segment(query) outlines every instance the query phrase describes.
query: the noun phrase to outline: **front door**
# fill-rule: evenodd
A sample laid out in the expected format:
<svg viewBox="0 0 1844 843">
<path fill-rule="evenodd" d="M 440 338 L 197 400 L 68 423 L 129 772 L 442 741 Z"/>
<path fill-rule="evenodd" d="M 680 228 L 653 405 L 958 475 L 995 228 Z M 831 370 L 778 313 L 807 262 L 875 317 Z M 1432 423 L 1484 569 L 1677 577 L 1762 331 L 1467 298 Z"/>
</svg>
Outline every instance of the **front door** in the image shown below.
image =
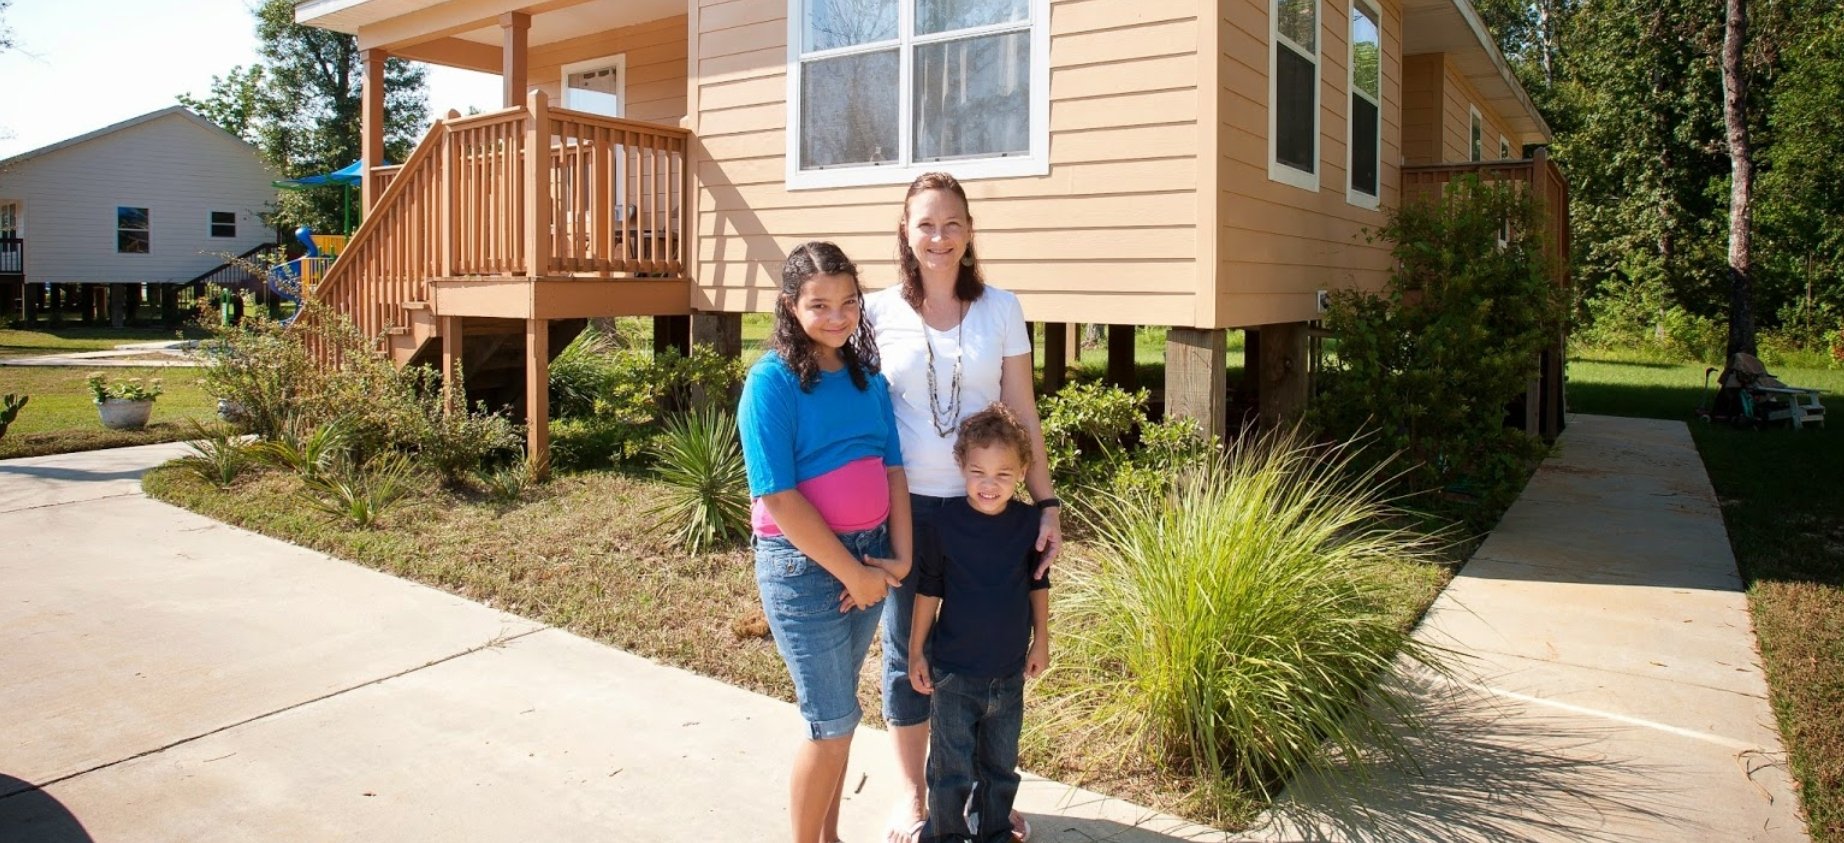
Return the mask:
<svg viewBox="0 0 1844 843">
<path fill-rule="evenodd" d="M 611 117 L 623 117 L 625 109 L 625 54 L 569 64 L 563 67 L 563 108 Z"/>
</svg>

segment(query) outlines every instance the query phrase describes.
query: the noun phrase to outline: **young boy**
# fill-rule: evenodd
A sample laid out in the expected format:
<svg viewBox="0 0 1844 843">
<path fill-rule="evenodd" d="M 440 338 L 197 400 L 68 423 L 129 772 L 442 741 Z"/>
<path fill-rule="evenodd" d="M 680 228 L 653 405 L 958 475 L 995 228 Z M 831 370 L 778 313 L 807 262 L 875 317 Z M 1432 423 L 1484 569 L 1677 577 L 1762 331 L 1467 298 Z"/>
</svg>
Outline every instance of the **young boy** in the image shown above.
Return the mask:
<svg viewBox="0 0 1844 843">
<path fill-rule="evenodd" d="M 917 540 L 915 560 L 919 571 L 909 652 L 910 681 L 919 693 L 931 696 L 930 745 L 927 764 L 928 814 L 923 841 L 1005 843 L 1028 836 L 1028 827 L 1013 830 L 1009 817 L 1020 780 L 1016 768 L 1024 680 L 1040 675 L 1049 665 L 1048 578 L 1033 578 L 1041 513 L 1036 507 L 1012 500 L 1030 460 L 1029 436 L 1002 403 L 995 403 L 961 423 L 953 452 L 966 484 L 967 497 L 947 503 Z"/>
</svg>

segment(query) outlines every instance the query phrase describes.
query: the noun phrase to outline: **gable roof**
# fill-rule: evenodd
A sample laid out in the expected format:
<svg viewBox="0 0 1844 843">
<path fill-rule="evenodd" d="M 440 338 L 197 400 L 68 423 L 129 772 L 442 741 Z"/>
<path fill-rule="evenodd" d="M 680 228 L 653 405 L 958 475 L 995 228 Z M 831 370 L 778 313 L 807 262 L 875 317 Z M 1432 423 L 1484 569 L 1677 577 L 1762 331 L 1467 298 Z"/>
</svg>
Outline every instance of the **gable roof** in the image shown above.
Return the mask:
<svg viewBox="0 0 1844 843">
<path fill-rule="evenodd" d="M 0 167 L 14 165 L 105 136 L 171 116 L 179 116 L 241 145 L 260 158 L 258 150 L 246 141 L 228 132 L 214 123 L 198 115 L 183 105 L 175 105 L 113 124 L 97 130 L 63 140 L 4 159 L 0 159 Z"/>
<path fill-rule="evenodd" d="M 1403 0 L 1404 21 L 1403 50 L 1404 56 L 1432 53 L 1446 53 L 1457 71 L 1472 84 L 1519 137 L 1521 143 L 1549 143 L 1553 141 L 1553 133 L 1511 68 L 1470 0 Z"/>
</svg>

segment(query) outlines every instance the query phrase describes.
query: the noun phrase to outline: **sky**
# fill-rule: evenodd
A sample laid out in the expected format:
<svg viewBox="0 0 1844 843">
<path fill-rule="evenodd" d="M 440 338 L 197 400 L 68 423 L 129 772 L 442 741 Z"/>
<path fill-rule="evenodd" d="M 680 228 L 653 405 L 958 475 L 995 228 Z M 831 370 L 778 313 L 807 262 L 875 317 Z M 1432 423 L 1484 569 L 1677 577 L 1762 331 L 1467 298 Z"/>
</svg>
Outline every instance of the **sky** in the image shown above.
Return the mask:
<svg viewBox="0 0 1844 843">
<path fill-rule="evenodd" d="M 206 96 L 214 76 L 225 76 L 232 67 L 256 63 L 255 18 L 245 0 L 13 0 L 0 22 L 11 30 L 16 48 L 0 56 L 0 158 L 5 158 L 176 104 L 180 93 Z M 499 108 L 501 96 L 498 76 L 429 65 L 428 102 L 433 113 Z"/>
</svg>

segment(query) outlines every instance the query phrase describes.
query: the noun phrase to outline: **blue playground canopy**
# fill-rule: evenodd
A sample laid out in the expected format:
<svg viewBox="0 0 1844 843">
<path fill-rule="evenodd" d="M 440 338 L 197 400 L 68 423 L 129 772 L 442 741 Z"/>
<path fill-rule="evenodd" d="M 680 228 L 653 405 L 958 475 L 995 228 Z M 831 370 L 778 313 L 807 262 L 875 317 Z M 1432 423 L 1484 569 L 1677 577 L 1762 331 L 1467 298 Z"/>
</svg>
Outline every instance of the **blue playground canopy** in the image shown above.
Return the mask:
<svg viewBox="0 0 1844 843">
<path fill-rule="evenodd" d="M 320 187 L 339 186 L 344 189 L 342 199 L 343 233 L 348 235 L 352 232 L 350 201 L 350 189 L 362 181 L 363 161 L 359 160 L 332 172 L 291 179 L 273 181 L 271 186 L 289 190 L 300 190 Z"/>
</svg>

